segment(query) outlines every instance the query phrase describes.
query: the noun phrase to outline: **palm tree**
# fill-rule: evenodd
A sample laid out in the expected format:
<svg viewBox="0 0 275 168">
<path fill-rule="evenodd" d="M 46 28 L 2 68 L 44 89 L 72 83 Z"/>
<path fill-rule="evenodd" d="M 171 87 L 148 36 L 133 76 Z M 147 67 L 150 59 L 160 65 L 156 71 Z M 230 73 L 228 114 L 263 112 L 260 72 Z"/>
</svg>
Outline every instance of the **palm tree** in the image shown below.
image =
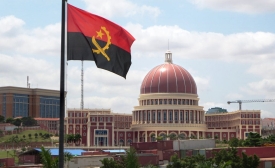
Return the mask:
<svg viewBox="0 0 275 168">
<path fill-rule="evenodd" d="M 73 155 L 69 152 L 64 152 L 64 161 L 66 165 L 66 167 L 68 167 L 68 163 L 73 157 Z"/>
<path fill-rule="evenodd" d="M 53 158 L 49 149 L 45 149 L 44 147 L 41 147 L 41 154 L 40 152 L 41 157 L 42 165 L 43 163 L 43 168 L 58 168 L 58 158 Z"/>
<path fill-rule="evenodd" d="M 76 134 L 75 136 L 74 134 L 74 143 L 79 142 L 81 139 L 82 138 L 80 134 Z"/>
<path fill-rule="evenodd" d="M 168 136 L 170 139 L 171 140 L 176 140 L 177 138 L 176 134 L 172 133 Z"/>
</svg>

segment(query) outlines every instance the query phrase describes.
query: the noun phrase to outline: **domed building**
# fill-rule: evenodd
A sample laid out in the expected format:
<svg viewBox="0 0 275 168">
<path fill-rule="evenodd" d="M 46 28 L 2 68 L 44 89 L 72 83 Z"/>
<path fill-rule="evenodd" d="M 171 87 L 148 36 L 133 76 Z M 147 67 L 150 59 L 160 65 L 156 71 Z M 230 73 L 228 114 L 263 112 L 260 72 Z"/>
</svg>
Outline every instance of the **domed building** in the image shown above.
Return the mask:
<svg viewBox="0 0 275 168">
<path fill-rule="evenodd" d="M 240 110 L 232 112 L 212 113 L 214 112 L 205 113 L 202 106 L 199 106 L 199 100 L 196 82 L 188 71 L 182 67 L 172 62 L 172 53 L 168 50 L 165 54 L 165 60 L 164 64 L 159 65 L 149 71 L 141 83 L 140 94 L 138 100 L 138 106 L 135 106 L 131 114 L 114 113 L 109 109 L 67 109 L 67 116 L 65 120 L 65 129 L 67 134 L 80 134 L 82 138 L 78 145 L 86 146 L 90 148 L 101 146 L 109 147 L 110 146 L 128 146 L 133 142 L 151 142 L 157 139 L 186 139 L 213 138 L 221 140 L 228 140 L 235 138 L 245 139 L 249 132 L 254 132 L 261 133 L 261 129 L 260 120 L 261 122 L 260 110 Z M 219 110 L 219 107 L 214 108 Z"/>
<path fill-rule="evenodd" d="M 204 111 L 202 106 L 199 106 L 199 101 L 196 84 L 190 73 L 182 67 L 172 62 L 172 53 L 168 50 L 165 54 L 165 63 L 157 66 L 150 71 L 148 73 L 143 80 L 140 88 L 139 105 L 134 107 L 132 118 L 132 130 L 134 133 L 136 142 L 146 141 L 145 142 L 155 141 L 155 138 L 162 136 L 164 137 L 169 135 L 172 137 L 179 137 L 183 139 L 189 137 L 202 137 L 207 129 L 204 120 Z"/>
</svg>

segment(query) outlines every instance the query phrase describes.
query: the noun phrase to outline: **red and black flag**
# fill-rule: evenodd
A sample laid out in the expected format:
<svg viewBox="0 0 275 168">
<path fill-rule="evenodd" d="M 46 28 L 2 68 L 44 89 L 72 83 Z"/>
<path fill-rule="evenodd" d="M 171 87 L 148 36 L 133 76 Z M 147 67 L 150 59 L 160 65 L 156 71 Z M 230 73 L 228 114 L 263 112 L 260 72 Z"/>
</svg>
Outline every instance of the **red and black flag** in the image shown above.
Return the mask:
<svg viewBox="0 0 275 168">
<path fill-rule="evenodd" d="M 92 14 L 68 4 L 67 7 L 67 60 L 88 60 L 95 61 L 97 67 L 110 71 L 119 75 L 125 78 L 128 71 L 131 65 L 131 46 L 135 39 L 131 34 L 120 26 L 106 19 L 96 15 Z"/>
</svg>

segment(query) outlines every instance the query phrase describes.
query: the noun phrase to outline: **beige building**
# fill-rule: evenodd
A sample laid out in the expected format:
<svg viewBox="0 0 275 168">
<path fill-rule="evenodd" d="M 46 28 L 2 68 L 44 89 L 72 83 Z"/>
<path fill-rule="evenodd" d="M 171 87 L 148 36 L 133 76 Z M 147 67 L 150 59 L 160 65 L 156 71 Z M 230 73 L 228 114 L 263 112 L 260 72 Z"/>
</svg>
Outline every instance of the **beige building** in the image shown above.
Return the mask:
<svg viewBox="0 0 275 168">
<path fill-rule="evenodd" d="M 59 102 L 60 92 L 56 90 L 52 90 L 35 88 L 28 88 L 8 86 L 0 87 L 0 114 L 6 118 L 26 117 L 28 116 L 44 118 L 59 118 Z"/>
<path fill-rule="evenodd" d="M 244 139 L 249 132 L 256 132 L 261 133 L 260 116 L 261 112 L 257 110 L 215 113 L 207 114 L 199 104 L 199 97 L 196 84 L 190 73 L 185 69 L 180 66 L 173 63 L 172 58 L 172 53 L 169 51 L 165 53 L 165 63 L 157 66 L 147 73 L 141 84 L 140 90 L 140 94 L 138 98 L 138 106 L 135 106 L 131 114 L 119 114 L 113 113 L 108 109 L 87 109 L 83 110 L 77 109 L 68 109 L 67 132 L 71 134 L 78 133 L 82 135 L 82 144 L 88 146 L 101 146 L 128 145 L 132 142 L 148 142 L 155 141 L 157 137 L 165 137 L 169 135 L 183 139 L 215 138 L 222 140 L 229 140 L 234 137 Z"/>
</svg>

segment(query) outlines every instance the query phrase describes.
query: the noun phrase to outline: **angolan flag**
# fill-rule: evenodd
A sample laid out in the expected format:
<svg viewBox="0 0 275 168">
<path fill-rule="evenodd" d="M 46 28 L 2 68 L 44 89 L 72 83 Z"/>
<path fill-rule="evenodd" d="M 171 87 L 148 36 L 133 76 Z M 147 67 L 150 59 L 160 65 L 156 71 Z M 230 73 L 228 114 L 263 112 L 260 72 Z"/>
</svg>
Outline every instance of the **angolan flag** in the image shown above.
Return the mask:
<svg viewBox="0 0 275 168">
<path fill-rule="evenodd" d="M 125 78 L 128 71 L 131 65 L 131 46 L 135 39 L 131 34 L 120 26 L 102 17 L 92 14 L 68 4 L 67 5 L 67 60 L 86 60 L 95 61 L 97 67 L 110 71 L 119 75 Z"/>
</svg>

